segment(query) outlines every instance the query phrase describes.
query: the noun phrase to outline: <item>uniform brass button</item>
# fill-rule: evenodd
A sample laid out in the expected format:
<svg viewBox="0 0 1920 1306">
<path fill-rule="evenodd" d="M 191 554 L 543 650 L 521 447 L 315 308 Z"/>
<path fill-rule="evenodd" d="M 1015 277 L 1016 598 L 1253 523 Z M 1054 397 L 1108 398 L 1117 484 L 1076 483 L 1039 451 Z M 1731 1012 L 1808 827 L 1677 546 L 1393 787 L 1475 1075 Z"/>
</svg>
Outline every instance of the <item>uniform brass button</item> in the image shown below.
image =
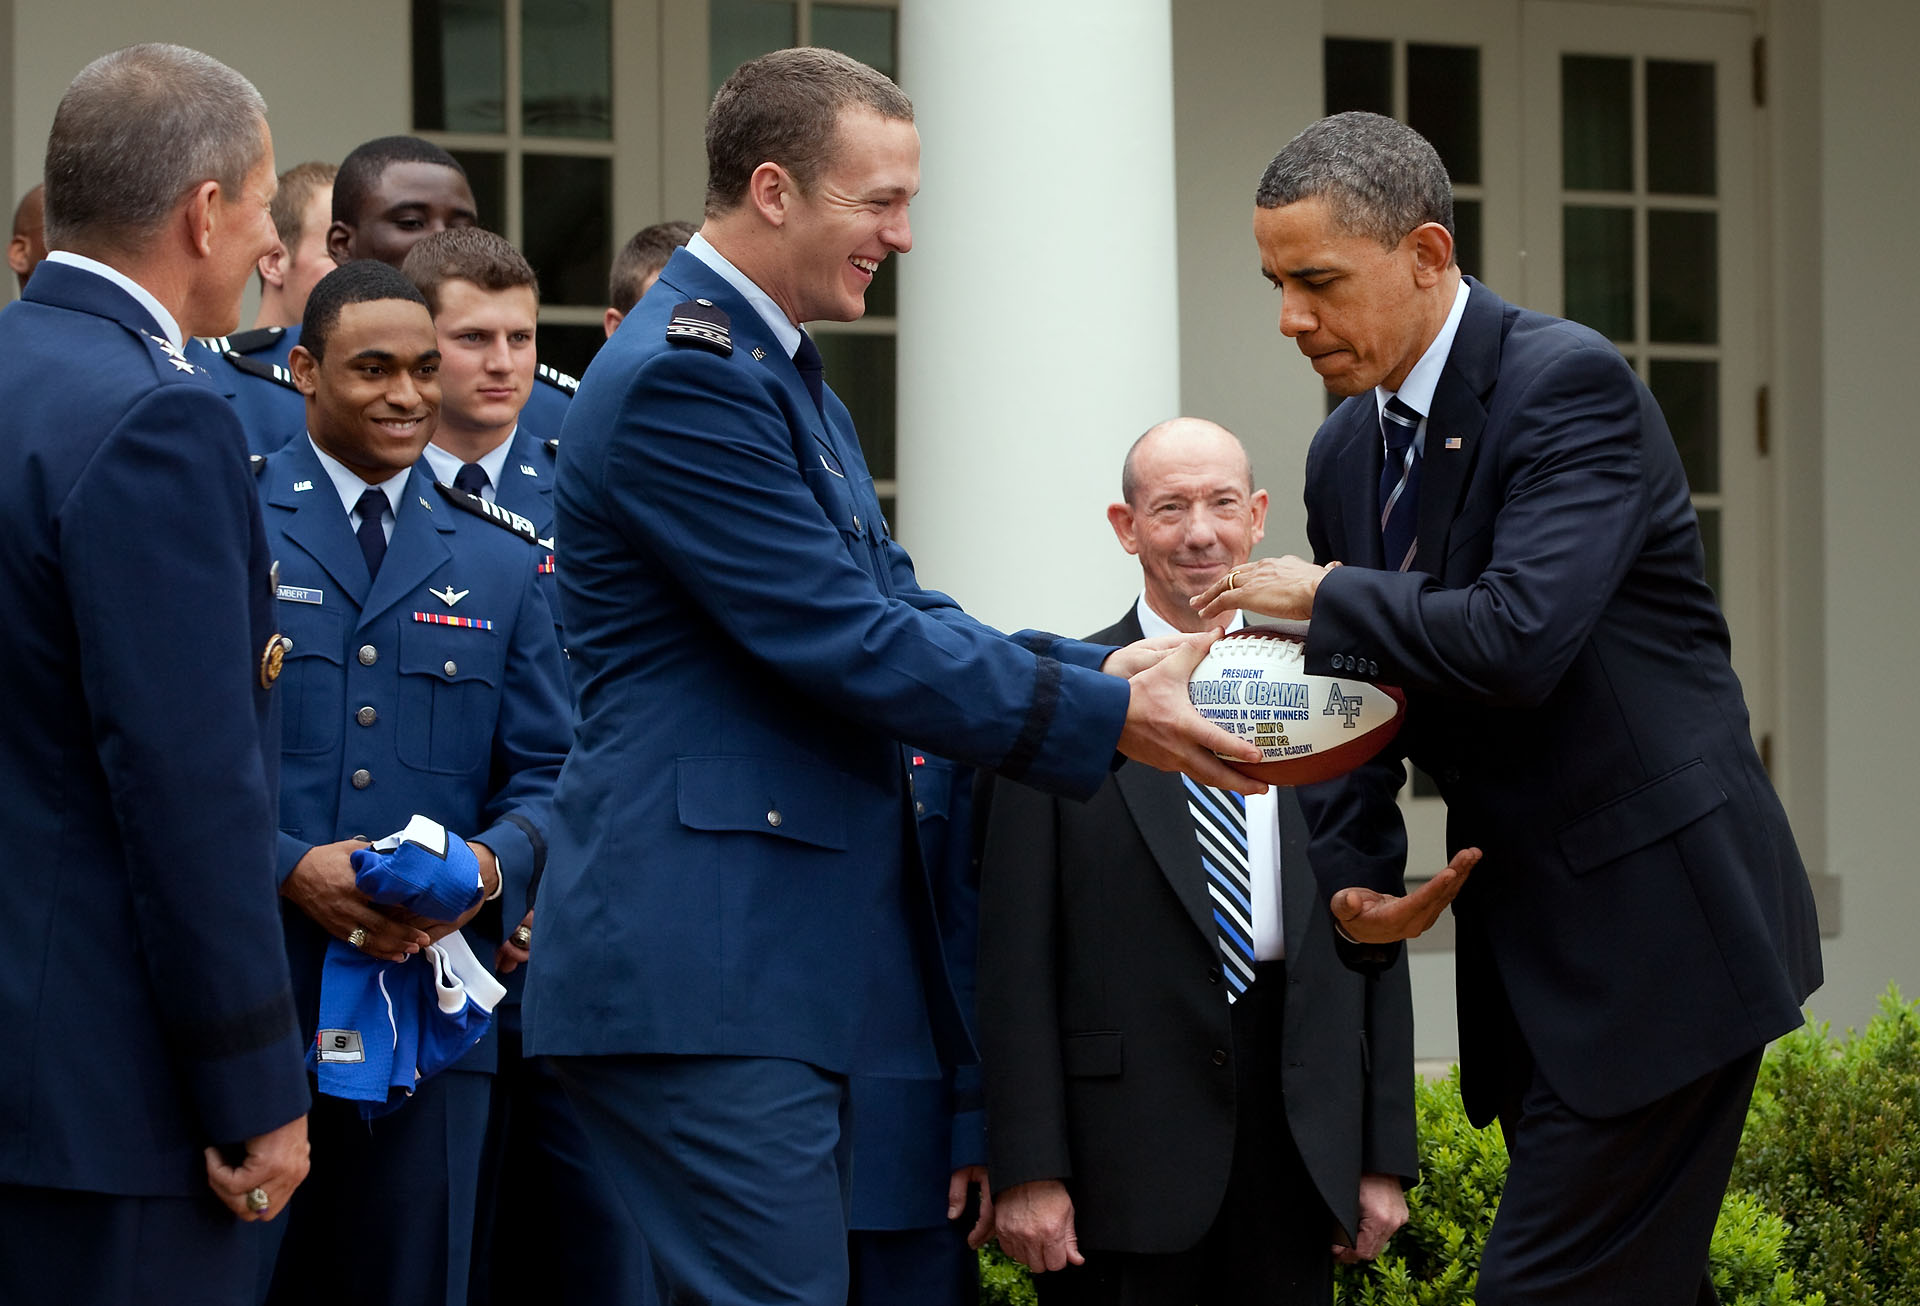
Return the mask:
<svg viewBox="0 0 1920 1306">
<path fill-rule="evenodd" d="M 916 815 L 924 815 L 926 810 L 924 802 L 915 801 L 915 809 Z"/>
<path fill-rule="evenodd" d="M 457 674 L 458 670 L 457 664 L 452 660 L 448 660 L 443 665 L 443 670 L 446 675 L 453 676 Z"/>
<path fill-rule="evenodd" d="M 1217 1066 L 1226 1066 L 1228 1059 L 1228 1053 L 1223 1049 L 1215 1049 L 1212 1055 L 1213 1064 Z"/>
<path fill-rule="evenodd" d="M 364 666 L 372 666 L 377 660 L 378 655 L 376 649 L 371 643 L 360 647 L 358 651 L 358 660 Z"/>
<path fill-rule="evenodd" d="M 352 772 L 351 783 L 355 789 L 364 790 L 372 784 L 372 777 L 369 771 L 363 768 Z"/>
<path fill-rule="evenodd" d="M 767 813 L 767 822 L 772 827 L 779 827 L 782 823 L 782 815 L 777 809 L 771 810 Z"/>
<path fill-rule="evenodd" d="M 369 705 L 356 710 L 355 718 L 358 724 L 363 727 L 369 727 L 377 722 L 378 716 L 375 708 Z"/>
</svg>

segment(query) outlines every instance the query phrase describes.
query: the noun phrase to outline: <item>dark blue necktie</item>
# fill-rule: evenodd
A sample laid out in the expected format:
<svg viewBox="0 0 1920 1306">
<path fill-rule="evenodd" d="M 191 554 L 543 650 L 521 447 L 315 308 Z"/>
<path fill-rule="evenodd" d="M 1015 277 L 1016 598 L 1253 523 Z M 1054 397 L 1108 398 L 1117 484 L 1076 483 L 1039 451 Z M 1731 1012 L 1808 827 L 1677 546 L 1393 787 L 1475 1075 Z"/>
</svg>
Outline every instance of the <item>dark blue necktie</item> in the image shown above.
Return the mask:
<svg viewBox="0 0 1920 1306">
<path fill-rule="evenodd" d="M 1412 567 L 1417 549 L 1418 502 L 1421 456 L 1414 442 L 1422 416 L 1395 396 L 1387 401 L 1381 418 L 1385 451 L 1379 485 L 1379 500 L 1384 566 L 1404 572 Z"/>
<path fill-rule="evenodd" d="M 453 488 L 477 498 L 484 498 L 482 491 L 490 485 L 490 479 L 483 467 L 479 463 L 464 463 L 454 477 Z"/>
<path fill-rule="evenodd" d="M 382 519 L 391 507 L 385 492 L 375 488 L 368 488 L 362 495 L 354 508 L 361 520 L 356 535 L 370 575 L 377 575 L 387 547 L 387 541 Z"/>
<path fill-rule="evenodd" d="M 806 333 L 802 332 L 801 339 L 793 358 L 793 362 L 808 390 L 816 407 L 824 414 L 823 360 L 815 344 Z"/>
</svg>

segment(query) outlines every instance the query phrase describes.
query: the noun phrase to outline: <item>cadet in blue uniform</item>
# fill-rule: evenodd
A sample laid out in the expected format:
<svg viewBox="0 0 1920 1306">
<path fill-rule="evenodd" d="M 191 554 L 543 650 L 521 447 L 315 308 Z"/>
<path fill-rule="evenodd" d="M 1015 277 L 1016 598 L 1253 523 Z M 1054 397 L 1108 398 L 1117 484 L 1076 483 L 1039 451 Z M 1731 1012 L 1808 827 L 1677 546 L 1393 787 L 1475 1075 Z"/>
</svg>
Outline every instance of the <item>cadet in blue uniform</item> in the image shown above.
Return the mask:
<svg viewBox="0 0 1920 1306">
<path fill-rule="evenodd" d="M 639 1231 L 594 1163 L 574 1112 L 543 1059 L 521 1057 L 520 994 L 529 954 L 510 933 L 499 962 L 508 994 L 496 1010 L 501 1044 L 482 1175 L 471 1306 L 535 1299 L 558 1303 L 643 1303 L 651 1298 L 651 1277 Z M 534 385 L 538 298 L 534 270 L 504 237 L 472 226 L 431 234 L 413 247 L 402 268 L 433 310 L 441 352 L 441 413 L 426 459 L 438 481 L 479 495 L 531 522 L 541 541 L 531 560 L 550 598 L 554 579 L 552 470 L 558 442 L 531 428 L 521 409 Z M 508 893 L 501 916 L 530 941 L 533 922 L 528 895 Z"/>
<path fill-rule="evenodd" d="M 939 1074 L 907 1078 L 854 1075 L 849 1081 L 852 1191 L 849 1226 L 849 1306 L 974 1306 L 978 1298 L 978 1264 L 974 1248 L 992 1234 L 992 1198 L 987 1188 L 985 1118 L 978 1065 L 944 1066 Z M 962 1015 L 972 1029 L 978 930 L 979 875 L 973 847 L 972 809 L 974 770 L 916 749 L 908 749 L 908 775 L 918 837 L 950 979 Z M 967 1209 L 971 1190 L 983 1204 L 977 1219 L 957 1220 Z M 896 982 L 911 985 L 916 978 L 908 974 Z"/>
<path fill-rule="evenodd" d="M 251 1300 L 259 1238 L 238 1221 L 277 1216 L 306 1171 L 307 1082 L 271 878 L 279 655 L 267 546 L 233 414 L 183 353 L 183 331 L 231 329 L 253 261 L 273 240 L 264 205 L 273 183 L 272 152 L 258 92 L 231 68 L 180 46 L 135 46 L 89 64 L 63 95 L 48 142 L 47 230 L 55 249 L 0 318 L 0 604 L 9 625 L 0 653 L 7 708 L 0 752 L 8 963 L 0 969 L 0 1020 L 9 1044 L 0 1064 L 0 1302 L 95 1303 L 181 1300 L 234 1305 Z"/>
<path fill-rule="evenodd" d="M 1166 652 L 1110 649 L 1033 633 L 1015 640 L 983 626 L 922 585 L 885 524 L 846 408 L 823 386 L 818 353 L 796 322 L 859 318 L 874 267 L 912 242 L 905 211 L 919 179 L 911 106 L 889 80 L 845 56 L 801 48 L 749 62 L 723 86 L 710 117 L 708 221 L 598 355 L 562 431 L 556 500 L 562 607 L 581 719 L 556 799 L 553 854 L 539 897 L 539 957 L 525 994 L 529 1046 L 555 1064 L 671 1292 L 698 1301 L 846 1302 L 847 1073 L 920 1076 L 972 1055 L 943 964 L 925 875 L 910 869 L 904 738 L 1066 793 L 1092 793 L 1119 749 L 1236 789 L 1258 788 L 1213 755 L 1258 756 L 1193 712 L 1184 684 L 1206 640 Z M 1094 668 L 1139 671 L 1131 683 Z"/>
<path fill-rule="evenodd" d="M 315 287 L 292 364 L 307 400 L 309 433 L 267 459 L 258 484 L 277 558 L 288 651 L 280 851 L 289 952 L 305 1021 L 315 1020 L 321 962 L 329 935 L 385 958 L 405 957 L 450 926 L 385 914 L 354 891 L 348 856 L 361 838 L 396 831 L 419 812 L 473 843 L 489 899 L 525 889 L 545 853 L 550 792 L 566 745 L 567 718 L 559 654 L 531 558 L 536 543 L 487 504 L 436 484 L 419 458 L 438 414 L 437 344 L 425 302 L 397 270 L 368 260 L 345 264 Z M 392 1114 L 364 1123 L 353 1104 L 320 1099 L 314 1117 L 314 1178 L 293 1211 L 270 1300 L 463 1304 L 494 1043 L 491 1036 Z M 491 956 L 500 938 L 497 905 L 461 921 L 476 955 Z"/>
</svg>

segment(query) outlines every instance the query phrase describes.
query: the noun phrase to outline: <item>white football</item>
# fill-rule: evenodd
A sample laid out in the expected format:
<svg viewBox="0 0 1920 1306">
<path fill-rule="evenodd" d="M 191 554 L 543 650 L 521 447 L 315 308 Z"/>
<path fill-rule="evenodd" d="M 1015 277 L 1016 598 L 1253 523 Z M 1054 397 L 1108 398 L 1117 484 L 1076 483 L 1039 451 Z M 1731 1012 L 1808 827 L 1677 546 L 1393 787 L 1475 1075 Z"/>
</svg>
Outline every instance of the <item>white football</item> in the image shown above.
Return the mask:
<svg viewBox="0 0 1920 1306">
<path fill-rule="evenodd" d="M 1189 681 L 1189 698 L 1205 720 L 1261 748 L 1260 763 L 1230 762 L 1240 772 L 1275 785 L 1305 785 L 1342 776 L 1377 754 L 1399 732 L 1406 705 L 1401 690 L 1350 677 L 1310 675 L 1304 670 L 1304 641 L 1274 629 L 1252 627 L 1220 637 L 1195 669 Z"/>
</svg>

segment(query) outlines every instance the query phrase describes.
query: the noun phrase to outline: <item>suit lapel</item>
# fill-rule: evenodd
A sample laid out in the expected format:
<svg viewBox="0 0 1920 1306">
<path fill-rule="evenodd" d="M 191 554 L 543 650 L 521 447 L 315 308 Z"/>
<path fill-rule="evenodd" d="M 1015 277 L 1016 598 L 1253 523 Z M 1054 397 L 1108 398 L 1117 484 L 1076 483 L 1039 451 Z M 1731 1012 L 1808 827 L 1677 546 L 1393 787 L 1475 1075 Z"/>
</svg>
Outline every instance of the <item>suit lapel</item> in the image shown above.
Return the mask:
<svg viewBox="0 0 1920 1306">
<path fill-rule="evenodd" d="M 1502 302 L 1483 287 L 1470 281 L 1471 293 L 1434 395 L 1433 409 L 1428 416 L 1422 460 L 1416 560 L 1417 569 L 1438 577 L 1442 573 L 1450 529 L 1458 509 L 1486 420 L 1484 397 L 1498 371 Z"/>
<path fill-rule="evenodd" d="M 454 530 L 451 505 L 434 508 L 430 477 L 424 461 L 416 466 L 402 491 L 388 548 L 361 612 L 359 626 L 363 627 L 406 597 L 449 561 L 452 553 L 440 534 Z"/>
<path fill-rule="evenodd" d="M 302 436 L 293 441 L 264 474 L 276 478 L 269 500 L 270 506 L 294 513 L 282 530 L 284 537 L 314 558 L 358 608 L 364 606 L 371 578 L 331 479 L 314 454 L 308 437 Z M 302 483 L 311 487 L 303 491 L 292 488 Z"/>
<path fill-rule="evenodd" d="M 1332 456 L 1336 463 L 1337 521 L 1329 522 L 1328 539 L 1336 560 L 1344 564 L 1378 569 L 1383 564 L 1376 490 L 1384 454 L 1373 397 L 1370 392 L 1344 402 L 1328 420 L 1326 429 L 1335 446 Z"/>
</svg>

